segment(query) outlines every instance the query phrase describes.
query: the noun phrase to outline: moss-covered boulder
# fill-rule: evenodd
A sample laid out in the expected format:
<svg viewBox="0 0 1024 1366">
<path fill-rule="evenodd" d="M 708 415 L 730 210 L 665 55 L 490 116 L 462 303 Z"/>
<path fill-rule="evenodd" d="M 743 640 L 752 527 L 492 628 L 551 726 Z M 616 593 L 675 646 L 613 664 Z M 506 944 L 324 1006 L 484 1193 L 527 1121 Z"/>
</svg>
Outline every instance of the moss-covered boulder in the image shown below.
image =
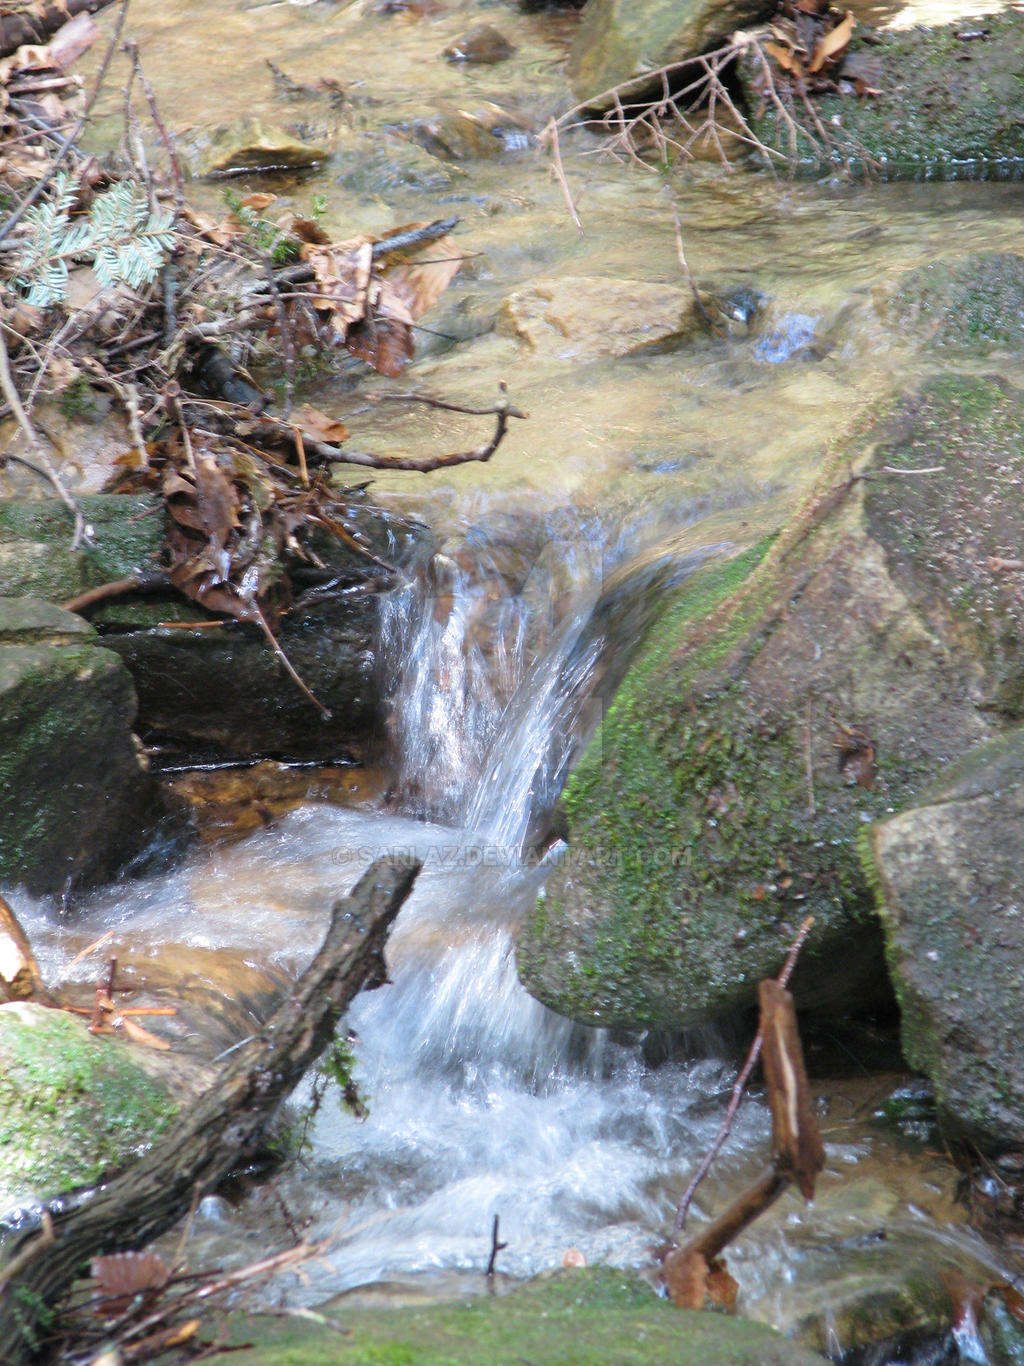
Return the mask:
<svg viewBox="0 0 1024 1366">
<path fill-rule="evenodd" d="M 1024 605 L 1014 580 L 989 566 L 1020 542 L 1020 482 L 1024 477 L 1024 411 L 1021 393 L 1000 380 L 947 376 L 888 406 L 831 460 L 819 489 L 754 573 L 737 589 L 743 559 L 708 568 L 685 585 L 653 630 L 563 796 L 569 852 L 519 936 L 519 971 L 529 990 L 554 1009 L 588 1023 L 683 1027 L 752 1003 L 757 979 L 776 972 L 795 929 L 809 913 L 816 922 L 793 983 L 800 1004 L 808 1007 L 867 1005 L 888 990 L 873 897 L 858 859 L 857 838 L 866 826 L 912 804 L 952 759 L 1004 728 L 1024 710 Z"/>
<path fill-rule="evenodd" d="M 964 24 L 872 33 L 870 46 L 855 33 L 841 74 L 862 82 L 878 93 L 860 98 L 851 91 L 814 97 L 815 113 L 831 139 L 831 159 L 860 173 L 869 170 L 888 179 L 922 179 L 998 178 L 1016 175 L 1024 159 L 1024 127 L 1016 116 L 1020 101 L 1020 73 L 1024 66 L 1024 15 L 1008 9 L 972 27 L 985 32 L 974 42 L 963 41 Z M 761 59 L 749 53 L 738 64 L 751 126 L 762 142 L 815 167 L 830 156 L 800 133 L 794 147 L 790 140 L 791 125 L 765 97 Z M 808 129 L 812 121 L 801 117 L 799 101 L 794 101 L 794 116 Z M 781 85 L 787 79 L 776 71 Z"/>
<path fill-rule="evenodd" d="M 236 1321 L 236 1336 L 248 1346 L 232 1351 L 229 1359 L 241 1366 L 304 1366 L 311 1361 L 349 1366 L 500 1366 L 644 1366 L 654 1362 L 671 1362 L 676 1366 L 813 1366 L 825 1359 L 794 1344 L 764 1325 L 719 1314 L 680 1310 L 655 1296 L 648 1284 L 633 1275 L 604 1268 L 567 1271 L 537 1279 L 507 1295 L 422 1307 L 360 1308 L 343 1299 L 327 1310 L 329 1325 L 321 1327 L 305 1322 L 260 1319 L 258 1334 L 241 1318 Z"/>
<path fill-rule="evenodd" d="M 612 88 L 644 76 L 651 71 L 705 52 L 722 42 L 727 42 L 733 30 L 766 20 L 775 10 L 774 0 L 643 0 L 589 0 L 571 49 L 568 73 L 576 99 L 596 109 L 612 107 L 613 99 L 604 98 Z"/>
<path fill-rule="evenodd" d="M 78 1187 L 92 1185 L 123 1167 L 148 1146 L 176 1113 L 183 1082 L 159 1075 L 160 1056 L 116 1040 L 91 1036 L 83 1018 L 34 1004 L 22 1002 L 0 1006 L 0 1217 L 31 1200 L 49 1199 Z"/>
<path fill-rule="evenodd" d="M 139 754 L 132 730 L 137 704 L 130 675 L 116 655 L 100 646 L 95 631 L 78 617 L 39 599 L 0 598 L 0 882 L 23 884 L 35 892 L 62 891 L 70 885 L 105 878 L 141 848 L 155 810 L 154 788 Z"/>
<path fill-rule="evenodd" d="M 363 755 L 380 720 L 375 655 L 378 597 L 373 591 L 352 591 L 368 570 L 379 573 L 355 543 L 324 532 L 315 547 L 323 568 L 319 578 L 335 575 L 324 592 L 282 618 L 277 636 L 289 660 L 331 714 L 326 720 L 288 675 L 258 628 L 226 618 L 218 629 L 210 629 L 212 615 L 170 588 L 108 599 L 87 609 L 106 646 L 120 656 L 136 684 L 139 732 L 190 753 L 216 747 L 231 753 L 331 759 Z M 97 495 L 79 500 L 93 534 L 88 545 L 72 550 L 68 511 L 56 500 L 31 503 L 0 500 L 0 595 L 32 594 L 60 604 L 96 587 L 141 573 L 159 571 L 164 554 L 164 514 L 161 500 L 148 496 Z M 397 567 L 415 565 L 430 552 L 427 529 L 354 502 L 349 523 L 375 557 Z M 292 566 L 301 592 L 303 566 Z"/>
<path fill-rule="evenodd" d="M 891 968 L 901 1009 L 903 1047 L 909 1062 L 932 1080 L 941 1114 L 954 1133 L 988 1149 L 1019 1149 L 1024 1140 L 1024 884 L 1024 727 L 983 745 L 949 769 L 923 802 L 872 828 L 865 852 L 877 885 Z"/>
</svg>

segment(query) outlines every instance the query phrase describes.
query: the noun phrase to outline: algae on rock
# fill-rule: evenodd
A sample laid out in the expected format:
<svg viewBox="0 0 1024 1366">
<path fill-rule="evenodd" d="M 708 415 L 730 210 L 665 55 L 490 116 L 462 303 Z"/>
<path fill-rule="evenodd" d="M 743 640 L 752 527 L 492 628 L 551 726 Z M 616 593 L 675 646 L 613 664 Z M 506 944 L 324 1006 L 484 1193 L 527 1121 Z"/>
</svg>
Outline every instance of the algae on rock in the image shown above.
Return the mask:
<svg viewBox="0 0 1024 1366">
<path fill-rule="evenodd" d="M 569 850 L 519 937 L 519 971 L 528 989 L 548 1006 L 588 1024 L 682 1028 L 751 1004 L 757 979 L 777 972 L 794 929 L 809 912 L 817 921 L 793 981 L 798 1005 L 842 1009 L 890 1000 L 874 898 L 859 862 L 856 838 L 866 825 L 910 804 L 953 757 L 999 731 L 1021 710 L 1021 606 L 986 566 L 1019 530 L 1017 485 L 1024 472 L 1020 393 L 999 380 L 948 376 L 884 407 L 831 461 L 818 489 L 758 569 L 729 597 L 728 566 L 712 566 L 687 583 L 654 629 L 564 793 Z M 892 473 L 928 468 L 930 475 Z"/>
<path fill-rule="evenodd" d="M 851 169 L 863 174 L 871 170 L 888 179 L 980 179 L 1013 176 L 1024 162 L 1024 126 L 1012 113 L 1020 104 L 1020 72 L 1024 63 L 1024 15 L 1008 10 L 986 16 L 984 41 L 974 52 L 961 40 L 962 23 L 902 31 L 878 30 L 866 49 L 855 32 L 843 71 L 852 80 L 859 76 L 878 93 L 868 97 L 836 94 L 813 97 L 816 114 L 832 141 L 837 158 L 847 158 Z M 754 133 L 766 146 L 777 146 L 810 169 L 821 162 L 823 149 L 801 133 L 791 149 L 789 127 L 770 100 L 763 97 L 761 62 L 748 53 L 736 64 Z M 801 121 L 800 103 L 794 100 L 794 116 Z"/>
<path fill-rule="evenodd" d="M 141 1064 L 135 1050 L 120 1042 L 93 1038 L 82 1020 L 55 1009 L 22 1002 L 0 1006 L 0 1211 L 7 1212 L 27 1201 L 47 1199 L 96 1182 L 129 1163 L 152 1142 L 178 1110 L 169 1084 L 155 1078 L 151 1069 Z"/>
<path fill-rule="evenodd" d="M 326 1309 L 329 1327 L 294 1321 L 261 1321 L 258 1346 L 244 1316 L 235 1319 L 235 1335 L 247 1344 L 231 1351 L 239 1366 L 304 1366 L 312 1360 L 344 1366 L 459 1366 L 485 1362 L 491 1366 L 643 1366 L 658 1360 L 684 1366 L 820 1366 L 824 1359 L 790 1341 L 766 1325 L 720 1314 L 681 1310 L 655 1296 L 649 1285 L 632 1273 L 598 1267 L 541 1276 L 506 1295 L 477 1297 L 421 1307 L 357 1307 L 344 1297 Z"/>
</svg>

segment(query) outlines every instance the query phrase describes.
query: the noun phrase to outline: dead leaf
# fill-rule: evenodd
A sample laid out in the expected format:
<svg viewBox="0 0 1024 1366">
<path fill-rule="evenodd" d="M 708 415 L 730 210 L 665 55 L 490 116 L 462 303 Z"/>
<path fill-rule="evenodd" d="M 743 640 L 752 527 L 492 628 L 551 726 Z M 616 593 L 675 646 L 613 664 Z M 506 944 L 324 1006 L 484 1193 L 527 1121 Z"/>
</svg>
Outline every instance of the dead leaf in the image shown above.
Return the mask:
<svg viewBox="0 0 1024 1366">
<path fill-rule="evenodd" d="M 45 997 L 41 976 L 27 936 L 8 903 L 0 895 L 0 1001 L 5 1002 Z"/>
<path fill-rule="evenodd" d="M 373 259 L 371 242 L 366 237 L 357 237 L 342 243 L 326 246 L 306 244 L 300 249 L 300 255 L 313 269 L 318 289 L 318 296 L 314 301 L 317 307 L 331 311 L 339 339 L 344 342 L 350 325 L 363 319 L 366 312 L 367 291 L 370 283 Z"/>
<path fill-rule="evenodd" d="M 314 220 L 296 218 L 290 224 L 290 235 L 302 242 L 317 245 L 330 245 L 330 238 Z"/>
<path fill-rule="evenodd" d="M 765 41 L 762 48 L 771 56 L 781 68 L 799 79 L 804 77 L 804 68 L 798 56 L 792 50 L 770 41 Z"/>
<path fill-rule="evenodd" d="M 299 428 L 303 435 L 332 444 L 340 444 L 350 435 L 344 424 L 310 405 L 306 404 L 293 409 L 289 421 L 292 426 Z"/>
<path fill-rule="evenodd" d="M 145 1290 L 161 1288 L 169 1280 L 169 1270 L 161 1256 L 152 1252 L 126 1252 L 97 1257 L 91 1260 L 90 1271 L 100 1297 L 106 1300 L 123 1297 L 131 1297 Z"/>
<path fill-rule="evenodd" d="M 709 1267 L 702 1253 L 693 1248 L 676 1250 L 666 1258 L 662 1274 L 669 1296 L 678 1307 L 690 1309 L 701 1309 L 707 1299 Z"/>
<path fill-rule="evenodd" d="M 856 20 L 852 11 L 848 11 L 843 20 L 819 40 L 808 68 L 810 75 L 818 72 L 827 62 L 835 60 L 847 47 L 856 24 Z"/>
<path fill-rule="evenodd" d="M 391 294 L 397 297 L 407 308 L 413 320 L 418 318 L 435 304 L 459 271 L 464 259 L 453 239 L 447 236 L 421 249 L 416 258 L 404 261 L 386 270 L 385 282 Z"/>
<path fill-rule="evenodd" d="M 388 377 L 396 377 L 401 374 L 414 352 L 411 326 L 396 320 L 382 317 L 377 319 L 366 319 L 350 328 L 344 345 L 351 353 Z"/>
</svg>

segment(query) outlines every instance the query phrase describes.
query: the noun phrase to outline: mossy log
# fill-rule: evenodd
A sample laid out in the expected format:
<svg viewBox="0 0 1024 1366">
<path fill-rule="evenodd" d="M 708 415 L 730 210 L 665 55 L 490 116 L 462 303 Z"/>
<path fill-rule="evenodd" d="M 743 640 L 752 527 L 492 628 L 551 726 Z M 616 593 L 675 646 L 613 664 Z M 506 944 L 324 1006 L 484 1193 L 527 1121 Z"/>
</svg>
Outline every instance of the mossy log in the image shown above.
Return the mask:
<svg viewBox="0 0 1024 1366">
<path fill-rule="evenodd" d="M 383 950 L 388 930 L 409 893 L 421 864 L 413 858 L 389 857 L 375 861 L 350 894 L 334 904 L 329 931 L 316 957 L 257 1038 L 248 1042 L 218 1080 L 181 1121 L 173 1125 L 139 1161 L 84 1200 L 48 1211 L 43 1230 L 32 1228 L 11 1239 L 0 1259 L 0 1362 L 9 1363 L 26 1359 L 31 1353 L 33 1316 L 56 1301 L 69 1287 L 87 1258 L 117 1249 L 139 1248 L 171 1226 L 184 1212 L 194 1194 L 209 1193 L 256 1143 L 269 1117 L 331 1040 L 338 1018 L 359 990 L 385 981 Z"/>
</svg>

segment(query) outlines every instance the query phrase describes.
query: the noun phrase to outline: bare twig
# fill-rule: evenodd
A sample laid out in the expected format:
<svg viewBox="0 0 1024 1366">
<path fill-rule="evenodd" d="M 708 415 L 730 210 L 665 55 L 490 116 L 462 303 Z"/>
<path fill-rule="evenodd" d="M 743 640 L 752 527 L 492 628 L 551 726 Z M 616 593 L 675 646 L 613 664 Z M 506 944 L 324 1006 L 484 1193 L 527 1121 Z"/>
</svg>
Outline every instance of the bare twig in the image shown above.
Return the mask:
<svg viewBox="0 0 1024 1366">
<path fill-rule="evenodd" d="M 485 1274 L 490 1281 L 495 1274 L 497 1254 L 508 1247 L 508 1242 L 499 1241 L 499 1217 L 496 1213 L 493 1220 L 490 1256 Z"/>
<path fill-rule="evenodd" d="M 19 397 L 10 368 L 10 358 L 2 328 L 0 328 L 0 387 L 32 451 L 38 466 L 26 460 L 20 462 L 42 474 L 53 486 L 59 497 L 74 519 L 72 549 L 77 550 L 82 542 L 91 538 L 92 530 L 86 523 L 80 507 L 65 487 L 44 449 Z M 8 459 L 17 458 L 7 455 Z"/>
<path fill-rule="evenodd" d="M 553 169 L 565 199 L 570 215 L 579 235 L 584 236 L 584 229 L 574 203 L 572 195 L 567 182 L 561 157 L 558 134 L 558 126 L 555 119 L 551 117 L 539 140 L 550 142 Z"/>
<path fill-rule="evenodd" d="M 54 154 L 46 171 L 26 197 L 0 227 L 0 242 L 4 241 L 32 205 L 36 203 L 48 187 L 64 159 L 75 146 L 87 122 L 103 84 L 111 60 L 119 44 L 130 0 L 122 0 L 115 29 L 83 111 Z"/>
<path fill-rule="evenodd" d="M 760 1056 L 764 1038 L 759 1029 L 733 1087 L 726 1113 L 719 1130 L 696 1172 L 686 1187 L 679 1205 L 672 1233 L 673 1239 L 683 1230 L 688 1212 L 696 1191 L 710 1170 L 715 1158 L 728 1137 L 747 1082 Z M 813 917 L 807 917 L 801 925 L 789 949 L 783 966 L 775 980 L 784 988 L 788 983 L 800 952 L 814 923 Z"/>
</svg>

